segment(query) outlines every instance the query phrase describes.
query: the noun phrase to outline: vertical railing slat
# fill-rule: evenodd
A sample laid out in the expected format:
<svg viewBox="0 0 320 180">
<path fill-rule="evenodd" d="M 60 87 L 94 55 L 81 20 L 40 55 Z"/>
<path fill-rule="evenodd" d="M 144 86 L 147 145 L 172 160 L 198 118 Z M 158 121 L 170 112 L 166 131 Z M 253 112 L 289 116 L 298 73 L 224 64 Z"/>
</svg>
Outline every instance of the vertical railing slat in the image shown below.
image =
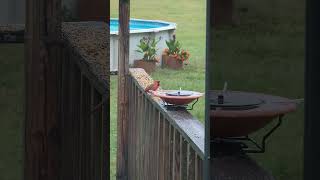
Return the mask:
<svg viewBox="0 0 320 180">
<path fill-rule="evenodd" d="M 157 174 L 158 172 L 158 158 L 157 154 L 158 142 L 157 136 L 158 138 L 158 131 L 157 127 L 158 119 L 158 113 L 155 108 L 156 107 L 152 106 L 152 114 L 153 112 L 152 119 L 152 141 L 151 139 L 152 145 L 152 154 L 150 159 L 154 158 L 154 162 L 150 164 L 152 165 L 152 170 L 153 171 L 152 175 L 152 179 L 157 180 L 158 178 Z"/>
<path fill-rule="evenodd" d="M 195 163 L 195 171 L 196 171 L 195 173 L 196 179 L 203 179 L 203 168 L 202 170 L 203 163 L 201 158 L 197 155 L 196 154 Z"/>
<path fill-rule="evenodd" d="M 163 159 L 164 176 L 163 174 L 164 179 L 170 179 L 171 176 L 170 175 L 171 170 L 170 167 L 171 161 L 170 156 L 171 158 L 172 153 L 170 153 L 170 149 L 172 141 L 170 135 L 171 135 L 170 130 L 170 126 L 168 121 L 162 116 L 163 132 L 163 140 L 164 148 Z"/>
<path fill-rule="evenodd" d="M 132 133 L 131 130 L 131 116 L 130 116 L 132 112 L 132 108 L 130 108 L 131 106 L 131 99 L 130 92 L 131 94 L 130 78 L 128 78 L 128 83 L 129 87 L 127 87 L 128 89 L 128 107 L 129 105 L 128 114 L 129 115 L 128 118 L 127 130 L 128 132 L 128 140 L 127 149 L 124 151 L 127 151 L 128 156 L 127 161 L 128 178 L 129 180 L 132 174 L 130 173 L 132 172 L 131 167 L 132 166 L 131 163 L 132 162 L 131 159 L 131 150 L 132 152 L 131 143 L 131 138 L 132 140 L 131 133 Z"/>
<path fill-rule="evenodd" d="M 155 118 L 156 122 L 155 121 L 156 125 L 156 128 L 155 126 L 156 131 L 156 135 L 155 140 L 156 138 L 155 142 L 156 140 L 155 154 L 157 158 L 157 161 L 155 166 L 156 172 L 156 180 L 159 180 L 159 175 L 161 166 L 160 165 L 160 161 L 161 159 L 159 151 L 160 153 L 160 146 L 161 148 L 160 142 L 162 142 L 161 133 L 162 132 L 160 128 L 161 121 L 160 116 L 161 115 L 159 111 L 157 109 L 156 111 L 156 120 Z"/>
<path fill-rule="evenodd" d="M 181 146 L 180 143 L 181 142 L 180 139 L 180 134 L 175 128 L 174 137 L 174 178 L 175 180 L 179 180 L 181 179 L 180 168 L 181 165 L 180 162 L 181 151 L 180 146 Z"/>
<path fill-rule="evenodd" d="M 159 148 L 158 154 L 159 160 L 158 162 L 159 166 L 158 172 L 159 171 L 158 175 L 158 179 L 161 180 L 165 180 L 165 152 L 167 151 L 166 148 L 165 144 L 166 142 L 165 129 L 164 131 L 165 122 L 162 115 L 160 113 L 159 116 L 159 124 L 158 131 L 159 139 L 158 137 Z"/>
<path fill-rule="evenodd" d="M 102 95 L 95 89 L 91 90 L 92 96 L 93 107 L 99 109 L 95 109 L 95 112 L 93 112 L 93 121 L 92 119 L 93 126 L 92 131 L 93 135 L 92 142 L 93 145 L 92 158 L 93 163 L 92 166 L 93 179 L 102 179 L 101 175 L 102 165 L 101 167 L 102 158 L 101 153 L 103 141 L 102 140 L 103 128 L 102 124 L 103 124 L 102 118 L 103 106 L 104 105 L 100 104 L 103 100 Z M 100 106 L 101 107 L 96 107 L 96 106 Z"/>
<path fill-rule="evenodd" d="M 93 154 L 94 150 L 94 116 L 95 112 L 94 111 L 92 115 L 91 113 L 91 109 L 92 111 L 95 107 L 94 98 L 94 87 L 92 86 L 90 86 L 90 106 L 89 110 L 88 119 L 90 124 L 89 129 L 90 129 L 89 134 L 89 145 L 90 151 L 88 156 L 89 158 L 89 176 L 92 180 L 94 176 L 94 152 Z"/>
<path fill-rule="evenodd" d="M 144 153 L 143 155 L 144 149 L 144 139 L 145 121 L 146 112 L 145 111 L 145 99 L 143 93 L 142 96 L 140 91 L 139 94 L 141 97 L 141 104 L 140 121 L 140 138 L 139 136 L 140 142 L 140 156 L 139 175 L 139 179 L 144 179 Z"/>
<path fill-rule="evenodd" d="M 180 135 L 180 148 L 181 152 L 180 157 L 180 176 L 181 180 L 186 180 L 187 178 L 187 155 L 188 145 L 186 141 L 184 139 L 182 135 Z"/>
<path fill-rule="evenodd" d="M 134 164 L 135 162 L 133 158 L 134 146 L 134 140 L 135 138 L 133 134 L 134 128 L 134 122 L 133 114 L 135 113 L 134 110 L 134 94 L 133 89 L 134 87 L 132 83 L 132 78 L 128 78 L 129 90 L 129 118 L 128 135 L 129 135 L 128 139 L 129 143 L 128 150 L 128 159 L 129 163 L 128 172 L 128 180 L 132 179 L 134 176 L 134 169 L 133 169 L 135 164 Z"/>
<path fill-rule="evenodd" d="M 71 108 L 73 101 L 71 91 L 72 93 L 72 86 L 70 82 L 73 82 L 74 71 L 71 68 L 71 64 L 70 60 L 67 55 L 63 61 L 62 74 L 62 89 L 63 87 L 61 111 L 62 115 L 61 127 L 62 131 L 62 137 L 66 137 L 61 139 L 62 141 L 62 160 L 65 162 L 61 164 L 62 174 L 62 178 L 71 178 L 70 172 L 67 172 L 68 168 L 67 169 L 68 163 L 68 157 L 70 153 L 70 149 L 69 145 L 70 141 L 68 137 L 70 137 L 69 133 L 70 131 L 68 124 L 71 122 L 72 117 L 72 113 Z"/>
<path fill-rule="evenodd" d="M 174 180 L 174 152 L 174 129 L 172 125 L 169 125 L 169 136 L 170 140 L 169 147 L 169 172 L 168 177 L 169 175 L 168 179 L 170 179 Z"/>
<path fill-rule="evenodd" d="M 133 133 L 134 131 L 133 135 L 135 139 L 134 143 L 134 147 L 133 151 L 134 159 L 133 159 L 135 163 L 139 161 L 137 150 L 139 147 L 139 140 L 138 133 L 137 131 L 139 126 L 138 125 L 138 118 L 137 120 L 138 114 L 138 93 L 137 88 L 132 80 L 132 83 L 132 84 L 134 88 L 134 120 L 133 124 L 134 126 Z M 138 175 L 137 177 L 138 171 L 139 169 L 137 164 L 135 164 L 134 169 L 134 176 L 131 178 L 134 180 L 138 179 Z M 132 79 L 132 77 L 130 78 Z"/>
<path fill-rule="evenodd" d="M 79 143 L 80 139 L 79 135 L 80 127 L 80 109 L 81 111 L 80 103 L 81 87 L 81 73 L 79 69 L 77 68 L 75 68 L 74 84 L 75 88 L 71 95 L 72 97 L 73 95 L 73 108 L 74 106 L 73 115 L 73 119 L 72 117 L 73 123 L 73 140 L 74 146 L 72 154 L 73 158 L 74 175 L 73 176 L 74 179 L 79 179 L 80 170 L 79 167 L 80 162 L 79 155 L 80 157 L 79 148 Z"/>
<path fill-rule="evenodd" d="M 187 180 L 196 180 L 195 175 L 195 152 L 188 143 L 188 149 L 187 147 L 188 151 L 187 166 Z"/>
<path fill-rule="evenodd" d="M 83 143 L 84 145 L 83 136 L 84 117 L 83 114 L 84 109 L 83 107 L 84 101 L 83 97 L 84 91 L 83 78 L 84 78 L 82 74 L 80 76 L 80 108 L 79 131 L 78 137 L 80 138 L 78 139 L 79 145 L 79 162 L 78 166 L 79 172 L 79 179 L 83 180 L 84 178 L 83 163 L 84 165 L 83 152 Z"/>
<path fill-rule="evenodd" d="M 145 149 L 144 153 L 145 161 L 145 179 L 151 179 L 150 174 L 151 169 L 150 166 L 150 156 L 151 152 L 150 148 L 151 144 L 150 140 L 151 136 L 151 119 L 152 115 L 151 106 L 150 102 L 145 98 L 147 106 L 147 113 L 145 124 L 146 122 L 146 127 L 144 131 L 145 131 Z"/>
<path fill-rule="evenodd" d="M 83 123 L 82 130 L 82 135 L 81 139 L 82 143 L 82 159 L 82 166 L 81 170 L 83 173 L 83 179 L 88 180 L 86 179 L 90 179 L 90 140 L 91 136 L 90 129 L 91 128 L 90 117 L 91 97 L 90 98 L 91 91 L 90 84 L 87 78 L 83 76 L 82 77 L 82 105 L 82 116 L 81 114 L 82 120 L 82 125 Z"/>
<path fill-rule="evenodd" d="M 138 95 L 140 94 L 139 90 L 137 94 L 138 96 L 138 101 L 139 105 L 138 112 L 138 130 L 138 153 L 137 151 L 138 156 L 138 160 L 139 162 L 137 166 L 138 166 L 138 179 L 142 179 L 142 168 L 143 170 L 142 163 L 142 132 L 143 128 L 142 126 L 143 118 L 142 120 L 143 108 L 143 97 Z"/>
</svg>

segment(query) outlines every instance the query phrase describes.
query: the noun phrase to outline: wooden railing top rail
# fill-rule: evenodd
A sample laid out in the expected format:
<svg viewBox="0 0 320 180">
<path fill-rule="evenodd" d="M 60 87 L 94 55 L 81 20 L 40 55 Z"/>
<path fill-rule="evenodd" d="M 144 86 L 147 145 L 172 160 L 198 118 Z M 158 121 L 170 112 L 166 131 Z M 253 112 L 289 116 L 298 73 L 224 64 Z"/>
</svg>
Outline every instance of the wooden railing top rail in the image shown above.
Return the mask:
<svg viewBox="0 0 320 180">
<path fill-rule="evenodd" d="M 62 24 L 63 41 L 64 40 L 67 47 L 72 53 L 72 54 L 77 57 L 72 59 L 77 59 L 77 63 L 82 73 L 86 75 L 89 80 L 101 94 L 106 95 L 109 90 L 109 64 L 109 37 L 109 27 L 106 23 L 102 22 L 66 22 Z"/>
<path fill-rule="evenodd" d="M 185 110 L 169 111 L 162 105 L 162 101 L 158 98 L 150 95 L 144 92 L 144 88 L 153 82 L 152 78 L 142 69 L 138 68 L 130 68 L 130 74 L 133 78 L 135 83 L 138 84 L 140 89 L 144 94 L 152 103 L 164 116 L 165 118 L 169 120 L 172 125 L 177 129 L 188 142 L 191 146 L 203 160 L 204 154 L 204 142 L 205 138 L 204 127 L 202 123 L 197 119 L 191 115 L 188 111 Z"/>
</svg>

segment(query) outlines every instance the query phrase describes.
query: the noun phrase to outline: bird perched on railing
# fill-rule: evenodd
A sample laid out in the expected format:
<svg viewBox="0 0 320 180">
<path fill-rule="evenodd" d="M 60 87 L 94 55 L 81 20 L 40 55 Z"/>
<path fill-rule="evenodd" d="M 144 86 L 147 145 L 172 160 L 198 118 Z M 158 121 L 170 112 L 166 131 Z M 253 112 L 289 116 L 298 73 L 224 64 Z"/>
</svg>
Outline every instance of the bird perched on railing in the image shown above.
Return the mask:
<svg viewBox="0 0 320 180">
<path fill-rule="evenodd" d="M 153 83 L 153 84 L 148 85 L 145 89 L 145 92 L 148 93 L 151 91 L 155 91 L 159 88 L 160 84 L 160 81 L 159 80 L 155 80 Z"/>
<path fill-rule="evenodd" d="M 159 80 L 155 80 L 152 84 L 148 85 L 144 90 L 146 93 L 150 93 L 151 91 L 155 91 L 159 88 L 160 84 L 160 81 Z M 142 93 L 140 94 L 138 95 L 141 96 L 144 94 Z"/>
</svg>

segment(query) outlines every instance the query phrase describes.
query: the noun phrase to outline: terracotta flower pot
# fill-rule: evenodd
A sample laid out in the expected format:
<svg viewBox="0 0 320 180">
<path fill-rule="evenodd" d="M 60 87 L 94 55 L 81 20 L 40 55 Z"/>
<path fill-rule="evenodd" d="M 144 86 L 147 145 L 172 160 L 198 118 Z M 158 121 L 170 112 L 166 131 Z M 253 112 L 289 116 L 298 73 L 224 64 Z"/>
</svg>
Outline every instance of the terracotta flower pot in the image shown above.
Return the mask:
<svg viewBox="0 0 320 180">
<path fill-rule="evenodd" d="M 156 62 L 158 61 L 144 60 L 135 60 L 134 63 L 134 67 L 137 68 L 143 68 L 149 75 L 152 72 L 154 72 L 156 68 Z"/>
<path fill-rule="evenodd" d="M 176 59 L 176 58 L 166 55 L 162 55 L 162 62 L 164 66 L 169 68 L 172 69 L 182 69 L 183 67 L 183 61 L 179 60 Z"/>
</svg>

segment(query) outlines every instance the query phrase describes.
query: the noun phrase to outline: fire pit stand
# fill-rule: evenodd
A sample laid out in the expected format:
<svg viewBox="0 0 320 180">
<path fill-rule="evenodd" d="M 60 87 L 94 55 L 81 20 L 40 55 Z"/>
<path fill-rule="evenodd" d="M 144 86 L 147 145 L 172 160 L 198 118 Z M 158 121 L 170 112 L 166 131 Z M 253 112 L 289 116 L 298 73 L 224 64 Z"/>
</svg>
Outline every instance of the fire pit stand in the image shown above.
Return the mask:
<svg viewBox="0 0 320 180">
<path fill-rule="evenodd" d="M 282 122 L 283 115 L 278 116 L 278 120 L 277 124 L 264 135 L 260 144 L 256 142 L 256 141 L 249 137 L 249 135 L 241 137 L 227 137 L 223 138 L 217 137 L 212 139 L 211 141 L 214 145 L 218 147 L 214 152 L 213 155 L 218 154 L 220 155 L 224 153 L 230 154 L 232 152 L 234 153 L 238 151 L 238 152 L 245 153 L 264 153 L 266 148 L 266 144 L 267 140 L 270 136 L 272 134 L 281 126 Z M 250 143 L 255 147 L 253 148 L 249 148 L 248 144 L 246 143 Z M 226 148 L 221 148 L 221 147 L 225 147 Z"/>
<path fill-rule="evenodd" d="M 172 111 L 181 110 L 193 110 L 194 105 L 197 103 L 199 98 L 197 98 L 190 106 L 189 104 L 183 105 L 177 105 L 168 103 L 162 100 L 163 104 L 164 107 L 168 110 L 174 110 Z"/>
<path fill-rule="evenodd" d="M 162 103 L 163 106 L 168 110 L 176 111 L 177 110 L 193 110 L 194 105 L 196 104 L 201 96 L 203 96 L 203 94 L 198 92 L 192 91 L 183 90 L 179 89 L 181 90 L 171 90 L 157 91 L 153 91 L 153 95 L 158 97 L 161 99 Z"/>
<path fill-rule="evenodd" d="M 275 131 L 279 128 L 282 123 L 283 118 L 285 114 L 295 111 L 297 107 L 296 102 L 289 99 L 277 96 L 251 92 L 213 90 L 208 92 L 207 96 L 210 100 L 210 129 L 211 145 L 210 160 L 212 172 L 211 179 L 216 180 L 221 179 L 236 180 L 240 179 L 253 180 L 273 180 L 275 179 L 272 174 L 255 162 L 248 154 L 251 153 L 264 153 L 266 150 L 266 142 Z M 277 120 L 274 125 L 267 133 L 263 135 L 261 142 L 256 141 L 249 137 L 249 135 L 263 128 L 274 120 Z"/>
</svg>

